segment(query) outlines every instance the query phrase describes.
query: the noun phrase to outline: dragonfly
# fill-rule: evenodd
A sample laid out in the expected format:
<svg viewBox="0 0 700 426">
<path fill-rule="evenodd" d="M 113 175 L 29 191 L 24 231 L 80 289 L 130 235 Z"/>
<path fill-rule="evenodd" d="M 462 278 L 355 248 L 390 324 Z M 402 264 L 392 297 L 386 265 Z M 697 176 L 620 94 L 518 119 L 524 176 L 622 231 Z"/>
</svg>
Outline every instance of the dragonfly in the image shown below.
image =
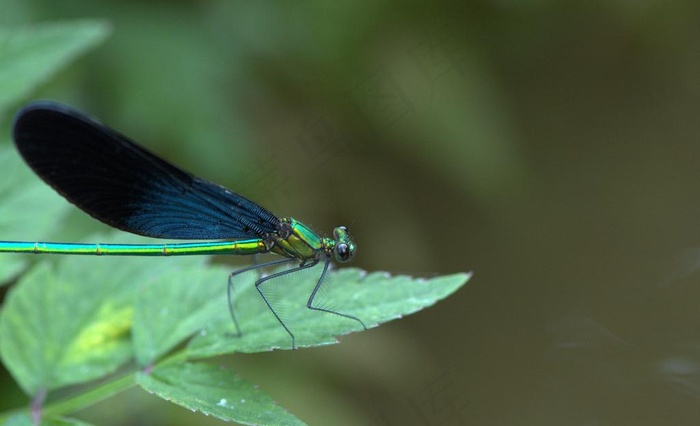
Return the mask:
<svg viewBox="0 0 700 426">
<path fill-rule="evenodd" d="M 258 274 L 255 287 L 272 314 L 290 337 L 292 350 L 296 348 L 296 337 L 274 308 L 263 289 L 275 279 L 323 264 L 322 271 L 306 303 L 308 309 L 335 315 L 356 321 L 366 330 L 364 322 L 356 316 L 315 305 L 316 296 L 327 281 L 331 259 L 344 263 L 352 261 L 357 248 L 345 226 L 335 227 L 332 238 L 320 236 L 310 227 L 291 217 L 280 218 L 258 204 L 224 187 L 195 176 L 172 164 L 97 120 L 66 105 L 51 101 L 35 101 L 22 108 L 14 119 L 12 133 L 16 147 L 28 166 L 42 179 L 62 196 L 92 217 L 110 226 L 134 234 L 156 238 L 189 241 L 163 244 L 121 244 L 12 241 L 0 241 L 0 253 L 17 253 L 122 256 L 240 255 L 276 254 L 282 257 L 263 263 L 257 263 L 233 272 L 228 277 L 227 293 L 229 310 L 235 329 L 235 336 L 243 336 L 234 308 L 234 282 L 240 274 L 269 267 L 288 267 L 268 275 Z"/>
</svg>

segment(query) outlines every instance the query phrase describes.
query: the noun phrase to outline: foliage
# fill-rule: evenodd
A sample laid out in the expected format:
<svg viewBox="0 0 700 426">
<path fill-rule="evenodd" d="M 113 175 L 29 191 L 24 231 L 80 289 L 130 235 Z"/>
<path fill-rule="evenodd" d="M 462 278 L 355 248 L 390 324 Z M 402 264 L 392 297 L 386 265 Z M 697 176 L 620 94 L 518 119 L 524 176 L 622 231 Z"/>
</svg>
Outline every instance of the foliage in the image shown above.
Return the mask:
<svg viewBox="0 0 700 426">
<path fill-rule="evenodd" d="M 27 256 L 5 255 L 0 256 L 0 278 L 4 283 L 21 273 L 19 280 L 10 290 L 0 313 L 0 358 L 25 393 L 34 399 L 35 414 L 40 411 L 46 424 L 81 424 L 76 420 L 61 417 L 135 385 L 186 408 L 242 424 L 301 424 L 300 420 L 276 404 L 271 397 L 244 380 L 204 359 L 239 352 L 256 352 L 290 348 L 290 339 L 266 307 L 254 286 L 255 274 L 244 275 L 236 285 L 235 299 L 244 336 L 234 337 L 224 289 L 230 268 L 209 264 L 206 258 L 131 258 L 69 257 L 43 259 L 30 266 Z M 0 74 L 13 89 L 0 89 L 0 111 L 9 107 L 77 55 L 100 42 L 106 35 L 105 25 L 94 21 L 0 31 Z M 363 319 L 369 327 L 415 312 L 453 293 L 468 280 L 469 274 L 457 274 L 424 280 L 348 268 L 331 272 L 323 300 Z M 6 239 L 25 239 L 32 235 L 44 235 L 59 224 L 68 205 L 28 173 L 12 150 L 5 146 L 0 151 L 0 166 L 7 176 L 0 184 L 0 234 Z M 354 321 L 305 309 L 305 303 L 320 269 L 316 269 L 281 280 L 271 289 L 273 304 L 295 332 L 299 346 L 308 347 L 334 343 L 336 336 L 359 330 Z M 90 384 L 74 395 L 44 404 L 44 396 L 73 385 Z M 28 424 L 32 413 L 19 410 L 0 416 L 8 424 Z M 127 237 L 98 235 L 90 240 L 116 242 Z"/>
</svg>

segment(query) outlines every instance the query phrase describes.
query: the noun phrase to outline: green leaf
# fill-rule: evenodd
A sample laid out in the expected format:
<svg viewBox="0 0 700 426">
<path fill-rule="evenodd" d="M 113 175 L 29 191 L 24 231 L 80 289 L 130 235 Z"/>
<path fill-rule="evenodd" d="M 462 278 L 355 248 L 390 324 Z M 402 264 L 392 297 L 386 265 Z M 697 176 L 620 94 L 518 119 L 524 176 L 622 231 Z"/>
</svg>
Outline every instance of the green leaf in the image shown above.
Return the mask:
<svg viewBox="0 0 700 426">
<path fill-rule="evenodd" d="M 166 269 L 173 267 L 175 259 L 127 258 L 80 256 L 63 256 L 54 267 L 48 262 L 41 263 L 29 271 L 9 293 L 3 310 L 0 314 L 0 355 L 8 369 L 23 389 L 31 395 L 42 389 L 49 390 L 98 378 L 115 370 L 133 355 L 129 334 L 133 313 L 133 300 L 140 284 L 151 281 Z"/>
<path fill-rule="evenodd" d="M 186 262 L 182 261 L 168 271 L 140 289 L 135 306 L 134 323 L 132 332 L 137 362 L 142 366 L 151 364 L 159 357 L 196 332 L 228 318 L 228 311 L 226 303 L 226 282 L 230 270 L 220 266 L 204 265 L 205 257 L 195 257 Z"/>
<path fill-rule="evenodd" d="M 33 426 L 33 420 L 29 414 L 18 414 L 10 417 L 4 424 L 4 426 Z"/>
<path fill-rule="evenodd" d="M 304 423 L 279 406 L 266 394 L 235 375 L 221 368 L 202 363 L 188 363 L 156 367 L 151 374 L 139 373 L 136 382 L 147 391 L 191 410 L 196 410 L 223 420 L 249 425 L 303 425 Z"/>
<path fill-rule="evenodd" d="M 41 425 L 44 426 L 88 426 L 92 424 L 90 423 L 84 422 L 80 420 L 66 417 L 57 417 L 53 418 L 42 419 Z"/>
<path fill-rule="evenodd" d="M 42 418 L 40 425 L 43 426 L 68 426 L 72 425 L 77 426 L 87 426 L 91 424 L 76 419 L 61 417 L 56 417 L 54 418 Z M 5 426 L 32 426 L 35 424 L 29 414 L 21 414 L 10 417 L 7 422 L 4 423 Z"/>
<path fill-rule="evenodd" d="M 39 180 L 21 160 L 18 154 L 8 145 L 0 147 L 0 168 L 3 172 L 3 177 L 0 181 L 0 239 L 26 241 L 47 236 L 71 206 L 53 191 L 50 187 Z M 29 255 L 9 254 L 0 254 L 0 286 L 16 275 L 28 265 Z"/>
<path fill-rule="evenodd" d="M 87 20 L 73 22 L 45 24 L 16 28 L 0 28 L 0 114 L 11 104 L 29 95 L 32 90 L 47 80 L 57 71 L 72 61 L 79 55 L 103 41 L 110 32 L 109 25 L 102 21 Z"/>
<path fill-rule="evenodd" d="M 325 288 L 320 291 L 314 306 L 324 306 L 360 318 L 369 328 L 420 310 L 448 296 L 467 282 L 471 275 L 462 273 L 428 279 L 418 279 L 406 276 L 394 276 L 381 272 L 367 273 L 357 268 L 345 268 L 330 272 Z M 246 280 L 236 284 L 235 307 L 243 333 L 239 339 L 230 335 L 234 330 L 230 320 L 217 323 L 216 327 L 196 335 L 188 347 L 189 356 L 195 358 L 213 356 L 233 352 L 253 352 L 266 351 L 272 348 L 291 348 L 291 339 L 274 317 L 253 285 L 255 276 L 251 276 Z M 338 316 L 309 310 L 306 304 L 321 268 L 317 267 L 307 273 L 295 273 L 280 282 L 269 282 L 264 290 L 271 300 L 274 307 L 295 336 L 297 346 L 315 346 L 336 343 L 335 336 L 362 330 L 362 326 L 356 321 Z"/>
</svg>

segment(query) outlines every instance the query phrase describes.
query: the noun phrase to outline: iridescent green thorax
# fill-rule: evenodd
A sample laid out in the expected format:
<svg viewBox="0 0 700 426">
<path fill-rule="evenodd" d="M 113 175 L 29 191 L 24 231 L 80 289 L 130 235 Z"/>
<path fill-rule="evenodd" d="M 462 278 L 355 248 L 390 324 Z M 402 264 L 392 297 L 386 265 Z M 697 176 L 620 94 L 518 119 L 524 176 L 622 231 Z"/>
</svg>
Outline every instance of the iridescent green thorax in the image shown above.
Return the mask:
<svg viewBox="0 0 700 426">
<path fill-rule="evenodd" d="M 354 255 L 355 247 L 345 227 L 337 227 L 334 231 L 334 239 L 326 237 L 321 237 L 308 226 L 292 218 L 282 218 L 277 233 L 270 235 L 265 242 L 271 246 L 270 251 L 283 256 L 305 260 L 316 259 L 322 254 L 330 256 L 334 253 L 337 261 L 342 262 L 349 261 Z"/>
<path fill-rule="evenodd" d="M 275 253 L 288 257 L 297 258 L 301 260 L 311 259 L 315 257 L 318 252 L 322 250 L 323 244 L 322 238 L 307 226 L 299 222 L 292 218 L 282 218 L 279 228 L 275 234 L 271 234 L 268 238 L 272 246 L 270 250 Z"/>
</svg>

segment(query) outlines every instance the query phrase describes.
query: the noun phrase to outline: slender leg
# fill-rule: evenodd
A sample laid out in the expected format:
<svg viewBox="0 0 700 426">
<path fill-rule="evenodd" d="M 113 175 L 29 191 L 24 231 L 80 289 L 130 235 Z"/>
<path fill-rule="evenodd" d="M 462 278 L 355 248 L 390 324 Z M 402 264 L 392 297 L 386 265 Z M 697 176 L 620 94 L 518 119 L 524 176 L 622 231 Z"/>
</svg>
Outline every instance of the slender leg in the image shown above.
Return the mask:
<svg viewBox="0 0 700 426">
<path fill-rule="evenodd" d="M 307 308 L 312 310 L 324 312 L 337 315 L 343 317 L 354 320 L 360 323 L 365 331 L 367 328 L 363 322 L 357 317 L 347 314 L 342 313 L 328 309 L 313 306 L 313 301 L 316 296 L 318 291 L 323 284 L 327 273 L 330 262 L 330 257 L 327 257 L 325 263 L 323 271 L 316 285 L 311 294 L 307 303 Z"/>
<path fill-rule="evenodd" d="M 239 337 L 242 335 L 240 327 L 234 312 L 233 301 L 233 296 L 232 292 L 234 283 L 233 282 L 233 278 L 237 275 L 253 270 L 259 270 L 266 267 L 296 261 L 296 259 L 290 258 L 284 258 L 260 264 L 255 264 L 233 272 L 229 275 L 227 290 L 229 311 L 236 329 L 234 336 Z M 258 285 L 261 278 L 256 279 L 256 288 L 259 292 Z"/>
<path fill-rule="evenodd" d="M 292 340 L 292 349 L 296 349 L 295 342 L 295 337 L 273 308 L 264 294 L 261 288 L 262 284 L 270 280 L 305 269 L 314 267 L 318 264 L 318 260 L 314 260 L 311 262 L 306 264 L 302 264 L 297 267 L 291 268 L 287 270 L 275 273 L 271 275 L 262 278 L 257 281 L 255 285 L 258 291 L 268 307 L 280 324 L 287 332 L 290 336 Z M 293 261 L 298 259 L 289 259 Z M 276 261 L 280 264 L 282 262 Z"/>
<path fill-rule="evenodd" d="M 261 288 L 263 284 L 270 280 L 305 269 L 315 267 L 320 260 L 316 259 L 308 263 L 269 275 L 260 278 L 255 282 L 255 286 L 267 306 L 284 329 L 290 336 L 292 340 L 292 349 L 296 348 L 294 335 L 282 320 L 270 303 Z M 242 273 L 253 270 L 258 270 L 262 268 L 298 261 L 298 259 L 292 258 L 285 258 L 261 264 L 253 265 L 234 272 L 229 275 L 228 284 L 228 298 L 229 310 L 236 329 L 235 336 L 240 337 L 242 334 L 240 327 L 234 312 L 232 291 L 233 289 L 233 278 Z M 364 323 L 357 317 L 328 309 L 313 306 L 314 299 L 325 280 L 331 259 L 327 256 L 322 273 L 309 298 L 307 305 L 307 309 L 333 314 L 359 322 L 366 331 L 367 328 Z"/>
</svg>

